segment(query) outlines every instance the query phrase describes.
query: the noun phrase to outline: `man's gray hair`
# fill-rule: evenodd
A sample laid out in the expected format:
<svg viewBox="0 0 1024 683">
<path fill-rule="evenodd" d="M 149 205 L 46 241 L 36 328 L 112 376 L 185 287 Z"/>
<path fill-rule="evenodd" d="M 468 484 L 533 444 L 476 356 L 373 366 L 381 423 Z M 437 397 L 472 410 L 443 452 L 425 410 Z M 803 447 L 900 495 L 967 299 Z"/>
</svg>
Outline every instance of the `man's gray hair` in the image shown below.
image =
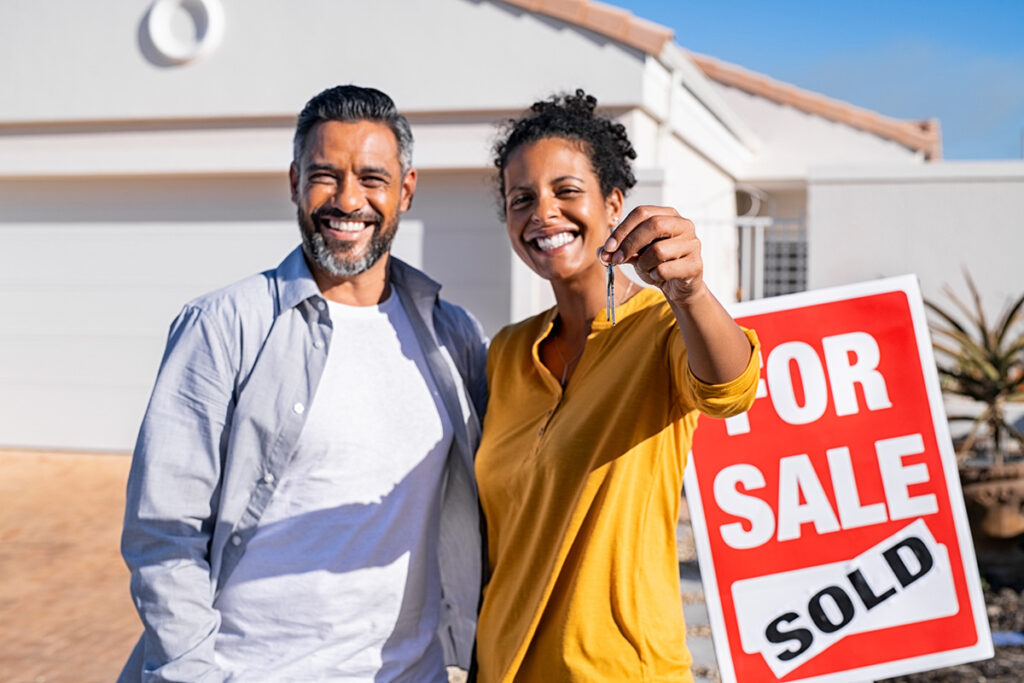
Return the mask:
<svg viewBox="0 0 1024 683">
<path fill-rule="evenodd" d="M 372 121 L 387 125 L 396 137 L 401 168 L 403 175 L 412 165 L 413 138 L 409 124 L 405 117 L 399 113 L 392 99 L 384 93 L 376 89 L 351 85 L 340 85 L 325 90 L 311 98 L 298 116 L 293 143 L 293 160 L 297 162 L 302 155 L 308 135 L 316 124 L 326 121 L 356 122 L 361 121 Z"/>
</svg>

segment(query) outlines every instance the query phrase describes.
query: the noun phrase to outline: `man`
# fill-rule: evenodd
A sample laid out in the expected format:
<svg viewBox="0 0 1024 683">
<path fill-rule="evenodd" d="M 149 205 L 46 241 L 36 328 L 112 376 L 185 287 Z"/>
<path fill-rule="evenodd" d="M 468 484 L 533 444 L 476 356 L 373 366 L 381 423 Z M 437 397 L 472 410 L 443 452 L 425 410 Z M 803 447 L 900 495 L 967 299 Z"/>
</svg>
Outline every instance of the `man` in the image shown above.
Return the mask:
<svg viewBox="0 0 1024 683">
<path fill-rule="evenodd" d="M 438 298 L 439 285 L 388 253 L 401 214 L 410 208 L 416 184 L 410 127 L 388 96 L 374 89 L 339 85 L 314 96 L 299 115 L 289 176 L 303 242 L 276 268 L 190 302 L 172 324 L 165 354 L 139 435 L 129 479 L 122 551 L 131 572 L 131 592 L 146 630 L 120 677 L 126 681 L 282 681 L 299 680 L 444 681 L 446 665 L 468 669 L 480 586 L 481 556 L 476 492 L 471 473 L 486 396 L 486 338 L 467 312 Z"/>
</svg>

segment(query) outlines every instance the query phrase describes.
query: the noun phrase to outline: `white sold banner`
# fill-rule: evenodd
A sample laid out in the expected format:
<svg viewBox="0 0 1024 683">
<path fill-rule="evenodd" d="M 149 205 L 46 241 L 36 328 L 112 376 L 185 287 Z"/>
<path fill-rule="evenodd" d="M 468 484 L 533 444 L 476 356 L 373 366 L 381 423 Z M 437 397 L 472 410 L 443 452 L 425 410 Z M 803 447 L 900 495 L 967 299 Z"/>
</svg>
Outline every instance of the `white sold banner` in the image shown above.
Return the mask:
<svg viewBox="0 0 1024 683">
<path fill-rule="evenodd" d="M 747 413 L 725 420 L 701 419 L 686 477 L 686 490 L 723 681 L 804 681 L 853 683 L 991 657 L 992 645 L 917 280 L 910 276 L 736 305 L 731 311 L 740 323 L 757 331 L 762 344 L 762 376 L 754 406 Z"/>
<path fill-rule="evenodd" d="M 732 588 L 733 599 L 740 618 L 740 638 L 745 652 L 762 655 L 776 676 L 780 679 L 846 636 L 953 615 L 958 611 L 947 549 L 935 542 L 923 521 L 919 520 L 851 560 L 815 566 L 736 582 Z M 812 644 L 805 649 L 795 649 L 803 640 L 782 639 L 782 634 L 801 633 Z M 821 634 L 813 641 L 809 640 L 812 627 Z M 794 601 L 792 586 L 802 587 Z"/>
</svg>

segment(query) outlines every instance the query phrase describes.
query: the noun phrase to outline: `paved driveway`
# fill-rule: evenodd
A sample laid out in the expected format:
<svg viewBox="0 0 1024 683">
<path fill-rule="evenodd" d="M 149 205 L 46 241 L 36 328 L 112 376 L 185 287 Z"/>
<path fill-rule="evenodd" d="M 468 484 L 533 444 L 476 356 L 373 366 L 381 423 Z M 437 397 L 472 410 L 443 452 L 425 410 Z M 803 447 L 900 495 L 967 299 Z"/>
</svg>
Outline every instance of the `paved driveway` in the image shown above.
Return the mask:
<svg viewBox="0 0 1024 683">
<path fill-rule="evenodd" d="M 128 573 L 118 549 L 129 456 L 0 451 L 0 680 L 4 683 L 109 683 L 115 679 L 142 629 L 128 593 Z M 683 596 L 697 682 L 718 680 L 714 656 L 685 509 L 679 530 Z"/>
<path fill-rule="evenodd" d="M 118 546 L 129 457 L 125 455 L 48 454 L 0 451 L 0 666 L 0 681 L 15 683 L 57 682 L 108 683 L 114 680 L 142 629 L 128 593 L 128 572 L 120 558 Z"/>
</svg>

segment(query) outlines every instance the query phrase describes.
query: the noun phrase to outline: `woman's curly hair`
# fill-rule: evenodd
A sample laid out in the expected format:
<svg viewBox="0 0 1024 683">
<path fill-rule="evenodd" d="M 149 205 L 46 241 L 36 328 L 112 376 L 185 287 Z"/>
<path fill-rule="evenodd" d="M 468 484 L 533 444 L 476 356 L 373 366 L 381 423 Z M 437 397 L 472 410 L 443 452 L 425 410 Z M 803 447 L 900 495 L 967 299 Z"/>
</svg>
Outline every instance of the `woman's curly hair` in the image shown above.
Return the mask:
<svg viewBox="0 0 1024 683">
<path fill-rule="evenodd" d="M 626 194 L 636 183 L 631 162 L 637 156 L 623 125 L 595 112 L 597 99 L 577 88 L 574 94 L 557 94 L 531 105 L 529 112 L 521 118 L 506 120 L 499 130 L 499 141 L 493 146 L 494 162 L 497 169 L 496 181 L 501 215 L 505 214 L 505 184 L 503 172 L 511 154 L 521 146 L 543 139 L 560 138 L 579 142 L 599 181 L 602 196 L 607 197 L 616 187 Z"/>
</svg>

